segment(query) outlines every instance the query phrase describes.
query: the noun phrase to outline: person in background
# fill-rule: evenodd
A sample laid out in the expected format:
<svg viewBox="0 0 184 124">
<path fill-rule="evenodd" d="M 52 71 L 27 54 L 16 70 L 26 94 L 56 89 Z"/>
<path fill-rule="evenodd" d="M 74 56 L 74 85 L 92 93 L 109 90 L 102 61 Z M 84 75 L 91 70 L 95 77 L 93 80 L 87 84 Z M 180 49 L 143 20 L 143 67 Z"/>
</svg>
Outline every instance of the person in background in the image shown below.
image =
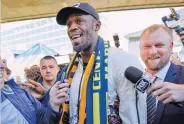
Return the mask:
<svg viewBox="0 0 184 124">
<path fill-rule="evenodd" d="M 68 95 L 68 88 L 69 84 L 68 83 L 64 83 L 58 82 L 51 88 L 50 93 L 49 105 L 46 108 L 38 101 L 27 92 L 23 89 L 18 86 L 13 79 L 8 80 L 4 80 L 4 75 L 3 77 L 1 72 L 1 85 L 3 82 L 4 86 L 0 88 L 0 96 L 1 94 L 0 101 L 0 113 L 4 113 L 2 114 L 1 115 L 1 121 L 0 123 L 5 124 L 58 124 L 62 111 L 62 109 L 60 109 L 60 105 L 65 101 Z M 5 71 L 5 66 L 1 59 L 0 60 L 0 68 L 2 72 Z"/>
<path fill-rule="evenodd" d="M 26 78 L 29 79 L 30 79 L 37 82 L 41 77 L 40 68 L 38 65 L 34 65 L 29 68 L 27 68 L 24 70 Z"/>
<path fill-rule="evenodd" d="M 155 79 L 155 80 L 151 87 L 148 89 L 147 94 L 147 124 L 156 124 L 154 123 L 163 124 L 183 124 L 184 122 L 184 108 L 178 107 L 178 103 L 176 102 L 182 102 L 183 106 L 184 100 L 184 67 L 180 65 L 177 65 L 171 62 L 170 61 L 173 45 L 173 39 L 172 32 L 166 27 L 162 25 L 156 24 L 154 24 L 145 29 L 141 35 L 140 40 L 140 54 L 142 59 L 146 66 L 146 71 L 152 75 Z M 144 111 L 143 109 L 140 111 Z M 171 103 L 173 104 L 168 104 Z"/>
<path fill-rule="evenodd" d="M 38 67 L 33 66 L 35 67 L 29 68 L 33 71 L 34 69 L 36 72 L 36 74 L 31 72 L 32 76 L 30 75 L 32 77 L 40 77 L 37 75 L 41 74 L 41 76 L 38 81 L 31 80 L 29 77 L 27 83 L 22 83 L 21 85 L 36 98 L 46 107 L 48 106 L 49 102 L 49 95 L 50 89 L 55 82 L 60 81 L 61 75 L 60 73 L 63 71 L 60 71 L 59 67 L 58 67 L 56 59 L 52 56 L 46 56 L 42 58 L 41 57 L 40 64 L 40 72 L 39 72 L 38 71 Z"/>
<path fill-rule="evenodd" d="M 24 82 L 22 83 L 17 83 L 28 92 L 32 94 L 32 97 L 33 95 L 36 99 L 40 100 L 43 96 L 44 92 L 45 94 L 46 89 L 44 89 L 43 85 L 42 87 L 44 90 L 45 91 L 41 94 L 36 93 L 33 89 L 34 85 L 31 84 L 36 84 L 39 79 L 41 78 L 40 67 L 38 65 L 34 65 L 29 68 L 25 68 L 24 70 L 25 74 L 25 76 L 27 80 L 24 84 Z M 42 85 L 40 84 L 38 83 L 38 85 Z M 28 88 L 29 87 L 31 88 Z"/>
<path fill-rule="evenodd" d="M 50 89 L 51 86 L 56 82 L 58 73 L 60 69 L 59 68 L 57 62 L 55 58 L 51 56 L 47 56 L 43 57 L 40 61 L 40 71 L 42 78 L 43 79 L 39 81 L 43 86 L 46 90 Z"/>
</svg>

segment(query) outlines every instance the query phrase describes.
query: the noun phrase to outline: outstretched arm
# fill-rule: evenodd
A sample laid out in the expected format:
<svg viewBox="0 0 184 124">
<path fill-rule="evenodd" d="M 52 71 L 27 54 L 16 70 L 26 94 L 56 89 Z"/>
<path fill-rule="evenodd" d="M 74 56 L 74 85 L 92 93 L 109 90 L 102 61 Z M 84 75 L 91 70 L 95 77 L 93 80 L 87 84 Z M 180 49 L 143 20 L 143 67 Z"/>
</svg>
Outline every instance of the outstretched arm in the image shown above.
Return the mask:
<svg viewBox="0 0 184 124">
<path fill-rule="evenodd" d="M 30 96 L 32 100 L 35 107 L 36 111 L 37 124 L 58 124 L 62 113 L 62 108 L 60 111 L 59 109 L 62 103 L 64 103 L 66 99 L 68 96 L 68 90 L 69 84 L 67 83 L 56 82 L 52 87 L 49 94 L 50 96 L 49 104 L 47 108 L 44 107 L 41 103 L 31 96 Z M 66 80 L 65 82 L 67 82 Z"/>
</svg>

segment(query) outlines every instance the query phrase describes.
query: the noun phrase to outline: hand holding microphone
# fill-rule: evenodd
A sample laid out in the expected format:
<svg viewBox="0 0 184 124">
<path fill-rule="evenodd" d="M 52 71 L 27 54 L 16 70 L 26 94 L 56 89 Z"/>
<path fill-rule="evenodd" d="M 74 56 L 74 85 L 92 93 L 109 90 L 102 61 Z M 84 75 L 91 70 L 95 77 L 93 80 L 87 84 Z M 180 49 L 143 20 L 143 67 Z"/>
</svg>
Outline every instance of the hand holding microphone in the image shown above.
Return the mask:
<svg viewBox="0 0 184 124">
<path fill-rule="evenodd" d="M 135 84 L 136 89 L 141 92 L 144 93 L 152 84 L 155 80 L 155 77 L 154 77 L 147 73 L 144 73 L 140 70 L 134 67 L 131 66 L 129 67 L 125 70 L 125 77 L 130 81 Z"/>
<path fill-rule="evenodd" d="M 180 102 L 184 102 L 184 85 L 182 84 L 176 84 L 168 82 L 163 82 L 165 83 L 158 83 L 151 86 L 147 91 L 147 93 L 148 93 L 152 92 L 153 96 L 158 97 L 156 98 L 160 101 L 163 101 L 164 104 L 175 102 L 175 103 Z"/>
<path fill-rule="evenodd" d="M 153 92 L 153 96 L 157 97 L 157 100 L 162 101 L 163 101 L 164 104 L 169 103 L 176 105 L 178 107 L 182 107 L 182 104 L 177 102 L 183 102 L 184 100 L 184 85 L 175 84 L 167 82 L 159 83 L 154 84 L 156 78 L 154 78 L 148 74 L 145 73 L 145 74 L 140 70 L 134 67 L 130 66 L 125 71 L 125 77 L 133 83 L 135 84 L 135 88 L 139 91 L 143 93 L 146 91 L 147 91 L 147 94 L 151 92 Z"/>
</svg>

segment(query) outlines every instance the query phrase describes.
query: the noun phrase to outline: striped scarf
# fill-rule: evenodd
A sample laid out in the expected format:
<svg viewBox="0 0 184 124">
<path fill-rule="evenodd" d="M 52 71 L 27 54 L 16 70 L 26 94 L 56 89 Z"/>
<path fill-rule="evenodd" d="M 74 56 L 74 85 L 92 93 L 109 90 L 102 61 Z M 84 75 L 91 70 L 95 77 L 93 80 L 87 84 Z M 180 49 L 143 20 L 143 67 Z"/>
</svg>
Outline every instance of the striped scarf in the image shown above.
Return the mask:
<svg viewBox="0 0 184 124">
<path fill-rule="evenodd" d="M 108 47 L 109 49 L 108 43 L 104 41 L 100 36 L 98 40 L 95 51 L 92 54 L 89 61 L 84 73 L 82 85 L 81 96 L 79 107 L 78 123 L 81 124 L 106 124 L 108 123 L 107 112 L 108 102 L 107 98 L 108 84 Z M 69 75 L 68 78 L 70 85 L 72 84 L 72 76 L 75 72 L 77 68 L 76 59 L 78 53 L 74 53 L 73 57 L 67 69 L 66 73 Z M 63 110 L 62 116 L 60 122 L 60 124 L 65 124 L 69 123 L 69 102 L 66 102 L 62 104 Z"/>
</svg>

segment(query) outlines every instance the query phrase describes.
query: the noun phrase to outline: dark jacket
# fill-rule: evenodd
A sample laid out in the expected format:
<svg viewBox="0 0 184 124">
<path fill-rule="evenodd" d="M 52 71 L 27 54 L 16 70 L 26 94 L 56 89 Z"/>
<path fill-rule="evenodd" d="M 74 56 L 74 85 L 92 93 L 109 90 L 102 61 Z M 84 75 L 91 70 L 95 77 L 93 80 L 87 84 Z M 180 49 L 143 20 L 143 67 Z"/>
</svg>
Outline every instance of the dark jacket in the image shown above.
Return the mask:
<svg viewBox="0 0 184 124">
<path fill-rule="evenodd" d="M 5 96 L 20 112 L 29 123 L 30 124 L 58 124 L 61 116 L 61 112 L 57 112 L 53 111 L 50 105 L 46 108 L 38 101 L 36 99 L 23 89 L 18 86 L 12 78 L 11 80 L 10 80 L 6 82 L 12 90 L 13 90 L 14 94 L 5 94 Z"/>
<path fill-rule="evenodd" d="M 183 107 L 181 108 L 180 108 L 173 104 L 166 104 L 166 105 L 161 102 L 158 102 L 157 107 L 157 109 L 155 119 L 155 124 L 184 124 L 184 106 L 184 102 L 180 104 L 183 104 Z M 184 67 L 182 66 L 176 65 L 172 63 L 171 64 L 167 73 L 164 81 L 166 82 L 170 82 L 178 84 L 184 84 Z"/>
</svg>

